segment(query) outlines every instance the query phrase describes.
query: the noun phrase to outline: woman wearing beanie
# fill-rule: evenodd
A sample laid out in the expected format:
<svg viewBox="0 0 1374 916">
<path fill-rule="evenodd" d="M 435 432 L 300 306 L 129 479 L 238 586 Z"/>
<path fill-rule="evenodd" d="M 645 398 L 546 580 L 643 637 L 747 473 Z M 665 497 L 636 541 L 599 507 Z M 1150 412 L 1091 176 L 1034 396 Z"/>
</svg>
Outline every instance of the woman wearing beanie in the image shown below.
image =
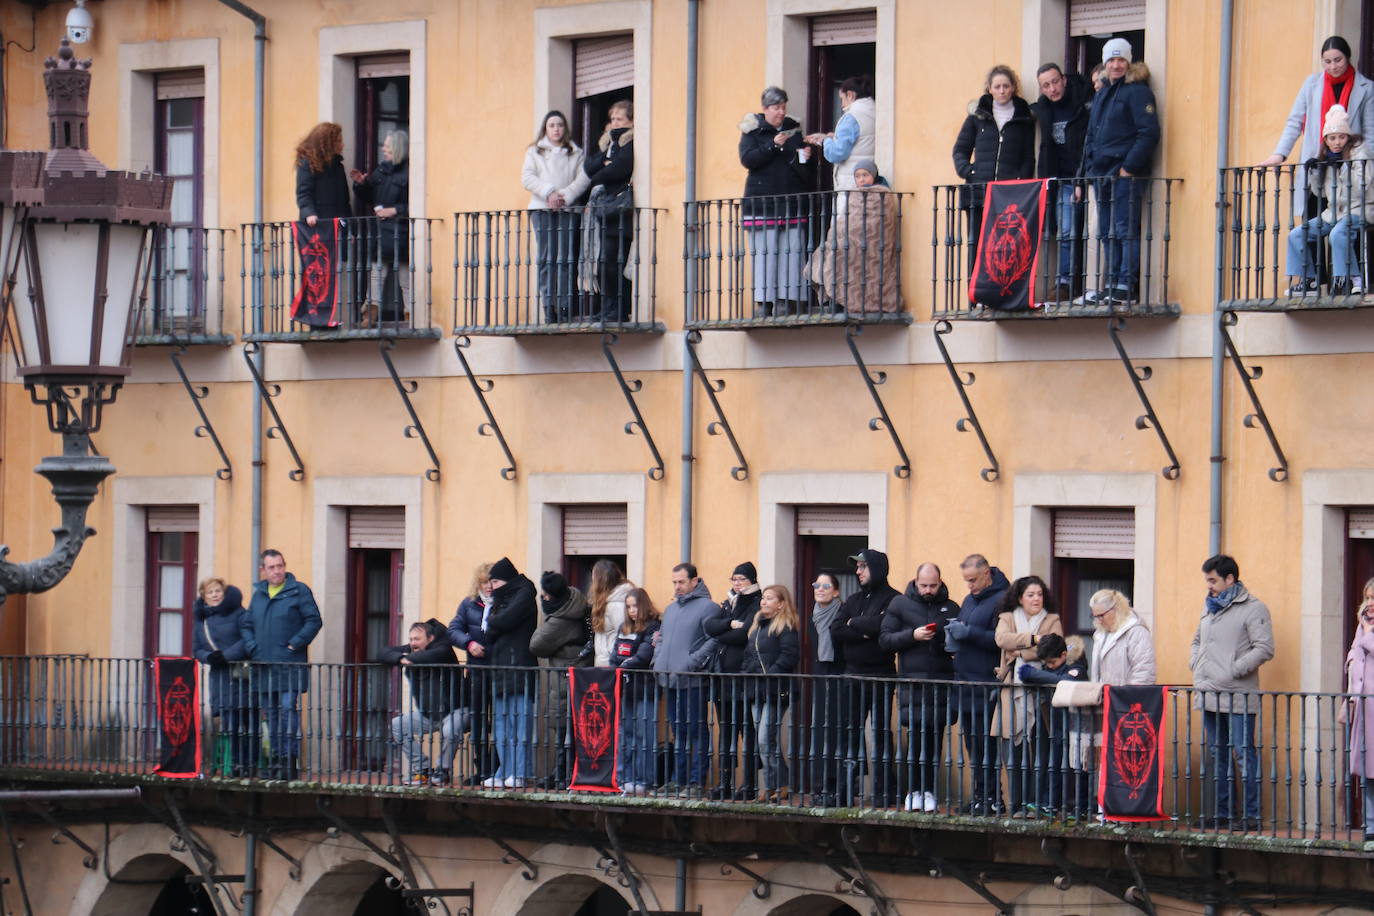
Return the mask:
<svg viewBox="0 0 1374 916">
<path fill-rule="evenodd" d="M 738 677 L 711 678 L 711 696 L 716 713 L 719 736 L 719 781 L 710 796 L 716 799 L 752 799 L 756 793 L 757 760 L 754 730 L 748 698 Z M 759 607 L 761 596 L 754 563 L 746 561 L 735 567 L 731 577 L 731 590 L 721 605 L 718 615 L 702 622 L 706 636 L 714 640 L 718 647 L 711 670 L 717 674 L 731 675 L 740 674 L 747 640 L 747 629 Z M 737 791 L 735 781 L 736 755 L 737 747 L 742 753 L 744 774 Z"/>
<path fill-rule="evenodd" d="M 529 645 L 538 621 L 537 596 L 534 584 L 517 570 L 508 558 L 504 557 L 492 564 L 489 576 L 492 589 L 485 630 L 489 642 L 486 653 L 494 669 L 491 673 L 493 728 L 499 761 L 498 771 L 482 783 L 487 788 L 518 788 L 526 786 L 533 772 L 529 752 L 533 739 L 533 724 L 535 683 L 530 668 L 536 664 Z"/>
<path fill-rule="evenodd" d="M 852 172 L 856 192 L 837 195 L 835 217 L 823 243 L 813 254 L 807 266 L 807 275 L 817 286 L 823 298 L 837 309 L 853 314 L 868 312 L 899 312 L 902 304 L 898 279 L 898 217 L 901 205 L 871 158 L 860 158 L 854 164 Z"/>
</svg>

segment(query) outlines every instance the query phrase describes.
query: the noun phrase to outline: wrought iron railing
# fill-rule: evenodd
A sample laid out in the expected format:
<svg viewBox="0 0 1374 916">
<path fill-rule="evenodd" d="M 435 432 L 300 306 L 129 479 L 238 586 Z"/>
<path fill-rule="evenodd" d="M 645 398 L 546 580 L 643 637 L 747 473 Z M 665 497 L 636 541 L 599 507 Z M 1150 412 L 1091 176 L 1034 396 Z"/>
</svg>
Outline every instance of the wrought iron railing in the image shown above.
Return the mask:
<svg viewBox="0 0 1374 916">
<path fill-rule="evenodd" d="M 663 331 L 657 317 L 657 240 L 663 209 L 643 208 L 613 210 L 596 206 L 577 206 L 551 210 L 498 210 L 454 213 L 454 332 L 465 335 L 502 335 L 550 333 Z"/>
<path fill-rule="evenodd" d="M 1281 310 L 1307 308 L 1350 308 L 1374 305 L 1371 260 L 1374 250 L 1367 227 L 1374 218 L 1374 163 L 1360 160 L 1346 164 L 1227 168 L 1219 175 L 1219 223 L 1223 252 L 1219 266 L 1222 283 L 1221 310 Z"/>
<path fill-rule="evenodd" d="M 227 235 L 234 230 L 196 227 L 160 227 L 153 232 L 151 243 L 148 293 L 134 329 L 134 344 L 194 343 L 222 337 L 224 320 Z"/>
<path fill-rule="evenodd" d="M 996 219 L 999 214 L 984 214 L 985 183 L 934 186 L 931 233 L 933 318 L 1097 317 L 1114 315 L 1171 316 L 1180 312 L 1170 287 L 1171 210 L 1179 178 L 1113 178 L 1073 180 L 1046 179 L 1044 231 L 1030 280 L 1034 309 L 1001 310 L 975 300 L 971 291 L 982 219 Z M 1003 229 L 993 227 L 1003 245 L 1014 244 Z"/>
<path fill-rule="evenodd" d="M 901 291 L 903 210 L 913 196 L 881 187 L 851 192 L 819 193 L 695 201 L 685 204 L 685 266 L 690 307 L 688 328 L 739 328 L 859 322 L 909 322 Z"/>
<path fill-rule="evenodd" d="M 1104 731 L 1099 707 L 1053 708 L 1046 688 L 879 678 L 678 674 L 669 685 L 651 671 L 622 671 L 616 783 L 626 798 L 698 799 L 773 809 L 893 809 L 929 818 L 966 817 L 1093 828 L 1103 823 L 1096 797 Z M 566 790 L 572 769 L 567 669 L 408 666 L 330 665 L 239 665 L 202 671 L 204 778 L 332 785 L 467 789 L 515 794 Z M 1374 826 L 1362 822 L 1359 773 L 1366 765 L 1346 723 L 1374 698 L 1291 692 L 1204 693 L 1189 687 L 1170 687 L 1155 757 L 1141 765 L 1163 769 L 1158 795 L 1165 818 L 1140 825 L 1143 829 L 1248 835 L 1298 841 L 1306 848 L 1357 848 Z M 72 773 L 154 778 L 161 742 L 151 660 L 48 656 L 0 658 L 0 770 L 10 778 Z M 296 716 L 278 717 L 280 691 L 303 685 Z M 1224 719 L 1229 737 L 1211 727 Z"/>
<path fill-rule="evenodd" d="M 241 308 L 245 340 L 381 337 L 440 337 L 433 323 L 432 305 L 433 235 L 441 220 L 424 218 L 365 218 L 338 219 L 332 246 L 326 230 L 317 244 L 309 227 L 293 221 L 243 225 L 240 230 L 242 303 Z"/>
</svg>

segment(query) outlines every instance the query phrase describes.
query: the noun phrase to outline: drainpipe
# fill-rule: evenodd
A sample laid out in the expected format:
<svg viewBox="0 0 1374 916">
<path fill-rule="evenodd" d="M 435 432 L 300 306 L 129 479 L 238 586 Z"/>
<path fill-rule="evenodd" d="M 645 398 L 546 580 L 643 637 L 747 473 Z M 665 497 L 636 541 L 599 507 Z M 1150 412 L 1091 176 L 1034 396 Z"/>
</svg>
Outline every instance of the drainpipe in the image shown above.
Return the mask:
<svg viewBox="0 0 1374 916">
<path fill-rule="evenodd" d="M 1225 247 L 1223 231 L 1226 219 L 1223 196 L 1219 194 L 1214 258 L 1215 266 L 1211 372 L 1211 449 L 1209 506 L 1209 555 L 1218 555 L 1222 549 L 1223 517 L 1224 384 L 1225 355 L 1220 322 L 1223 315 L 1215 306 L 1220 303 L 1223 292 L 1223 259 Z M 1218 184 L 1221 180 L 1221 170 L 1229 166 L 1229 143 L 1233 23 L 1234 9 L 1233 0 L 1223 0 L 1219 55 L 1218 119 L 1217 150 Z"/>
<path fill-rule="evenodd" d="M 250 819 L 253 825 L 246 831 L 244 879 L 241 895 L 242 905 L 244 916 L 254 916 L 257 910 L 257 897 L 261 893 L 257 880 L 257 853 L 258 837 L 256 831 L 256 824 L 259 814 L 261 797 L 259 793 L 251 793 L 250 810 Z"/>
<path fill-rule="evenodd" d="M 684 329 L 682 359 L 682 455 L 680 507 L 680 562 L 690 562 L 692 557 L 693 526 L 692 521 L 694 478 L 694 384 L 690 346 Z M 697 140 L 698 24 L 700 0 L 688 0 L 686 127 L 686 164 L 684 193 L 686 214 L 686 226 L 693 226 L 695 219 Z M 696 288 L 695 270 L 696 233 L 686 228 L 684 267 L 685 272 L 684 325 L 691 322 Z"/>
<path fill-rule="evenodd" d="M 261 333 L 263 329 L 262 291 L 258 279 L 262 274 L 262 224 L 264 217 L 264 106 L 266 17 L 238 0 L 219 0 L 220 3 L 251 20 L 254 26 L 254 210 L 251 249 L 252 254 L 251 315 L 253 334 Z M 263 403 L 261 392 L 253 385 L 252 430 L 251 545 L 250 562 L 252 569 L 249 581 L 256 581 L 258 572 L 257 559 L 262 549 L 263 476 Z M 263 374 L 265 355 L 260 347 L 254 358 L 259 374 Z M 253 897 L 249 896 L 245 916 L 252 916 Z"/>
</svg>

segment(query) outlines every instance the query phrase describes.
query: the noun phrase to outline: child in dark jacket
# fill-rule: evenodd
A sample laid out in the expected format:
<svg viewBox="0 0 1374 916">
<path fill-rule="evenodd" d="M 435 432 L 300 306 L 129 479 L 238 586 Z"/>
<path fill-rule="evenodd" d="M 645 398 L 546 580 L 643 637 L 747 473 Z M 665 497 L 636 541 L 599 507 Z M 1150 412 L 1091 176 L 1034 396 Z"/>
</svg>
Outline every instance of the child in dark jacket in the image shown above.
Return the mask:
<svg viewBox="0 0 1374 916">
<path fill-rule="evenodd" d="M 1071 792 L 1076 809 L 1087 804 L 1087 773 L 1068 768 L 1066 755 L 1068 736 L 1075 726 L 1070 716 L 1078 710 L 1049 707 L 1050 691 L 1046 689 L 1040 705 L 1042 711 L 1048 708 L 1050 752 L 1049 766 L 1036 793 L 1039 803 L 1027 806 L 1030 811 L 1052 818 L 1063 803 L 1065 773 L 1074 773 L 1075 785 Z M 1088 670 L 1081 660 L 1082 650 L 1081 640 L 1071 636 L 1076 645 L 1071 649 L 1061 635 L 1050 633 L 1038 638 L 1037 657 L 1044 666 L 1039 668 L 1027 662 L 1021 665 L 1018 672 L 1023 684 L 1047 687 L 1066 680 L 1088 681 Z"/>
<path fill-rule="evenodd" d="M 636 587 L 625 598 L 625 619 L 612 646 L 610 661 L 612 666 L 621 669 L 620 708 L 620 728 L 617 779 L 623 794 L 645 794 L 654 782 L 656 766 L 657 712 L 656 684 L 652 672 L 655 648 L 654 637 L 660 626 L 659 612 L 645 590 Z"/>
</svg>

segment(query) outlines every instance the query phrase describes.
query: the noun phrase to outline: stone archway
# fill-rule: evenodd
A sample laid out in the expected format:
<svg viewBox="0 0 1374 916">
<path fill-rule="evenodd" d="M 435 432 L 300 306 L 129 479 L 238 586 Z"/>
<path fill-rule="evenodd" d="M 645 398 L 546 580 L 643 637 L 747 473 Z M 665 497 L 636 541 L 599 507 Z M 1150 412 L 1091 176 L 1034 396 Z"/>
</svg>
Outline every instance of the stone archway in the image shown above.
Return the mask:
<svg viewBox="0 0 1374 916">
<path fill-rule="evenodd" d="M 356 911 L 364 899 L 376 894 L 378 883 L 393 875 L 386 869 L 372 861 L 352 860 L 335 866 L 322 874 L 306 889 L 298 904 L 291 912 L 296 916 L 348 916 Z"/>
<path fill-rule="evenodd" d="M 589 848 L 551 844 L 539 848 L 529 857 L 538 864 L 538 881 L 527 881 L 518 869 L 514 871 L 494 900 L 490 909 L 484 905 L 480 911 L 523 916 L 574 916 L 595 893 L 612 891 L 628 906 L 633 904 L 629 891 L 610 881 L 602 880 L 597 865 L 599 853 Z"/>
<path fill-rule="evenodd" d="M 782 904 L 770 911 L 770 916 L 862 916 L 861 911 L 852 905 L 827 894 L 807 894 Z"/>
<path fill-rule="evenodd" d="M 769 897 L 760 901 L 752 892 L 752 884 L 741 881 L 742 899 L 734 912 L 734 916 L 847 916 L 852 912 L 862 915 L 867 912 L 867 902 L 865 898 L 835 893 L 827 889 L 816 887 L 817 870 L 811 863 L 792 862 L 783 864 L 763 874 L 772 882 Z"/>
<path fill-rule="evenodd" d="M 575 916 L 598 894 L 619 902 L 620 906 L 613 905 L 598 908 L 599 913 L 630 913 L 630 905 L 619 892 L 619 888 L 586 875 L 561 875 L 543 883 L 527 898 L 514 916 Z"/>
<path fill-rule="evenodd" d="M 110 837 L 108 848 L 101 851 L 105 859 L 95 870 L 87 871 L 71 900 L 70 916 L 144 916 L 155 906 L 169 879 L 194 871 L 196 864 L 188 851 L 172 851 L 173 832 L 160 825 L 144 824 L 130 827 Z"/>
</svg>

